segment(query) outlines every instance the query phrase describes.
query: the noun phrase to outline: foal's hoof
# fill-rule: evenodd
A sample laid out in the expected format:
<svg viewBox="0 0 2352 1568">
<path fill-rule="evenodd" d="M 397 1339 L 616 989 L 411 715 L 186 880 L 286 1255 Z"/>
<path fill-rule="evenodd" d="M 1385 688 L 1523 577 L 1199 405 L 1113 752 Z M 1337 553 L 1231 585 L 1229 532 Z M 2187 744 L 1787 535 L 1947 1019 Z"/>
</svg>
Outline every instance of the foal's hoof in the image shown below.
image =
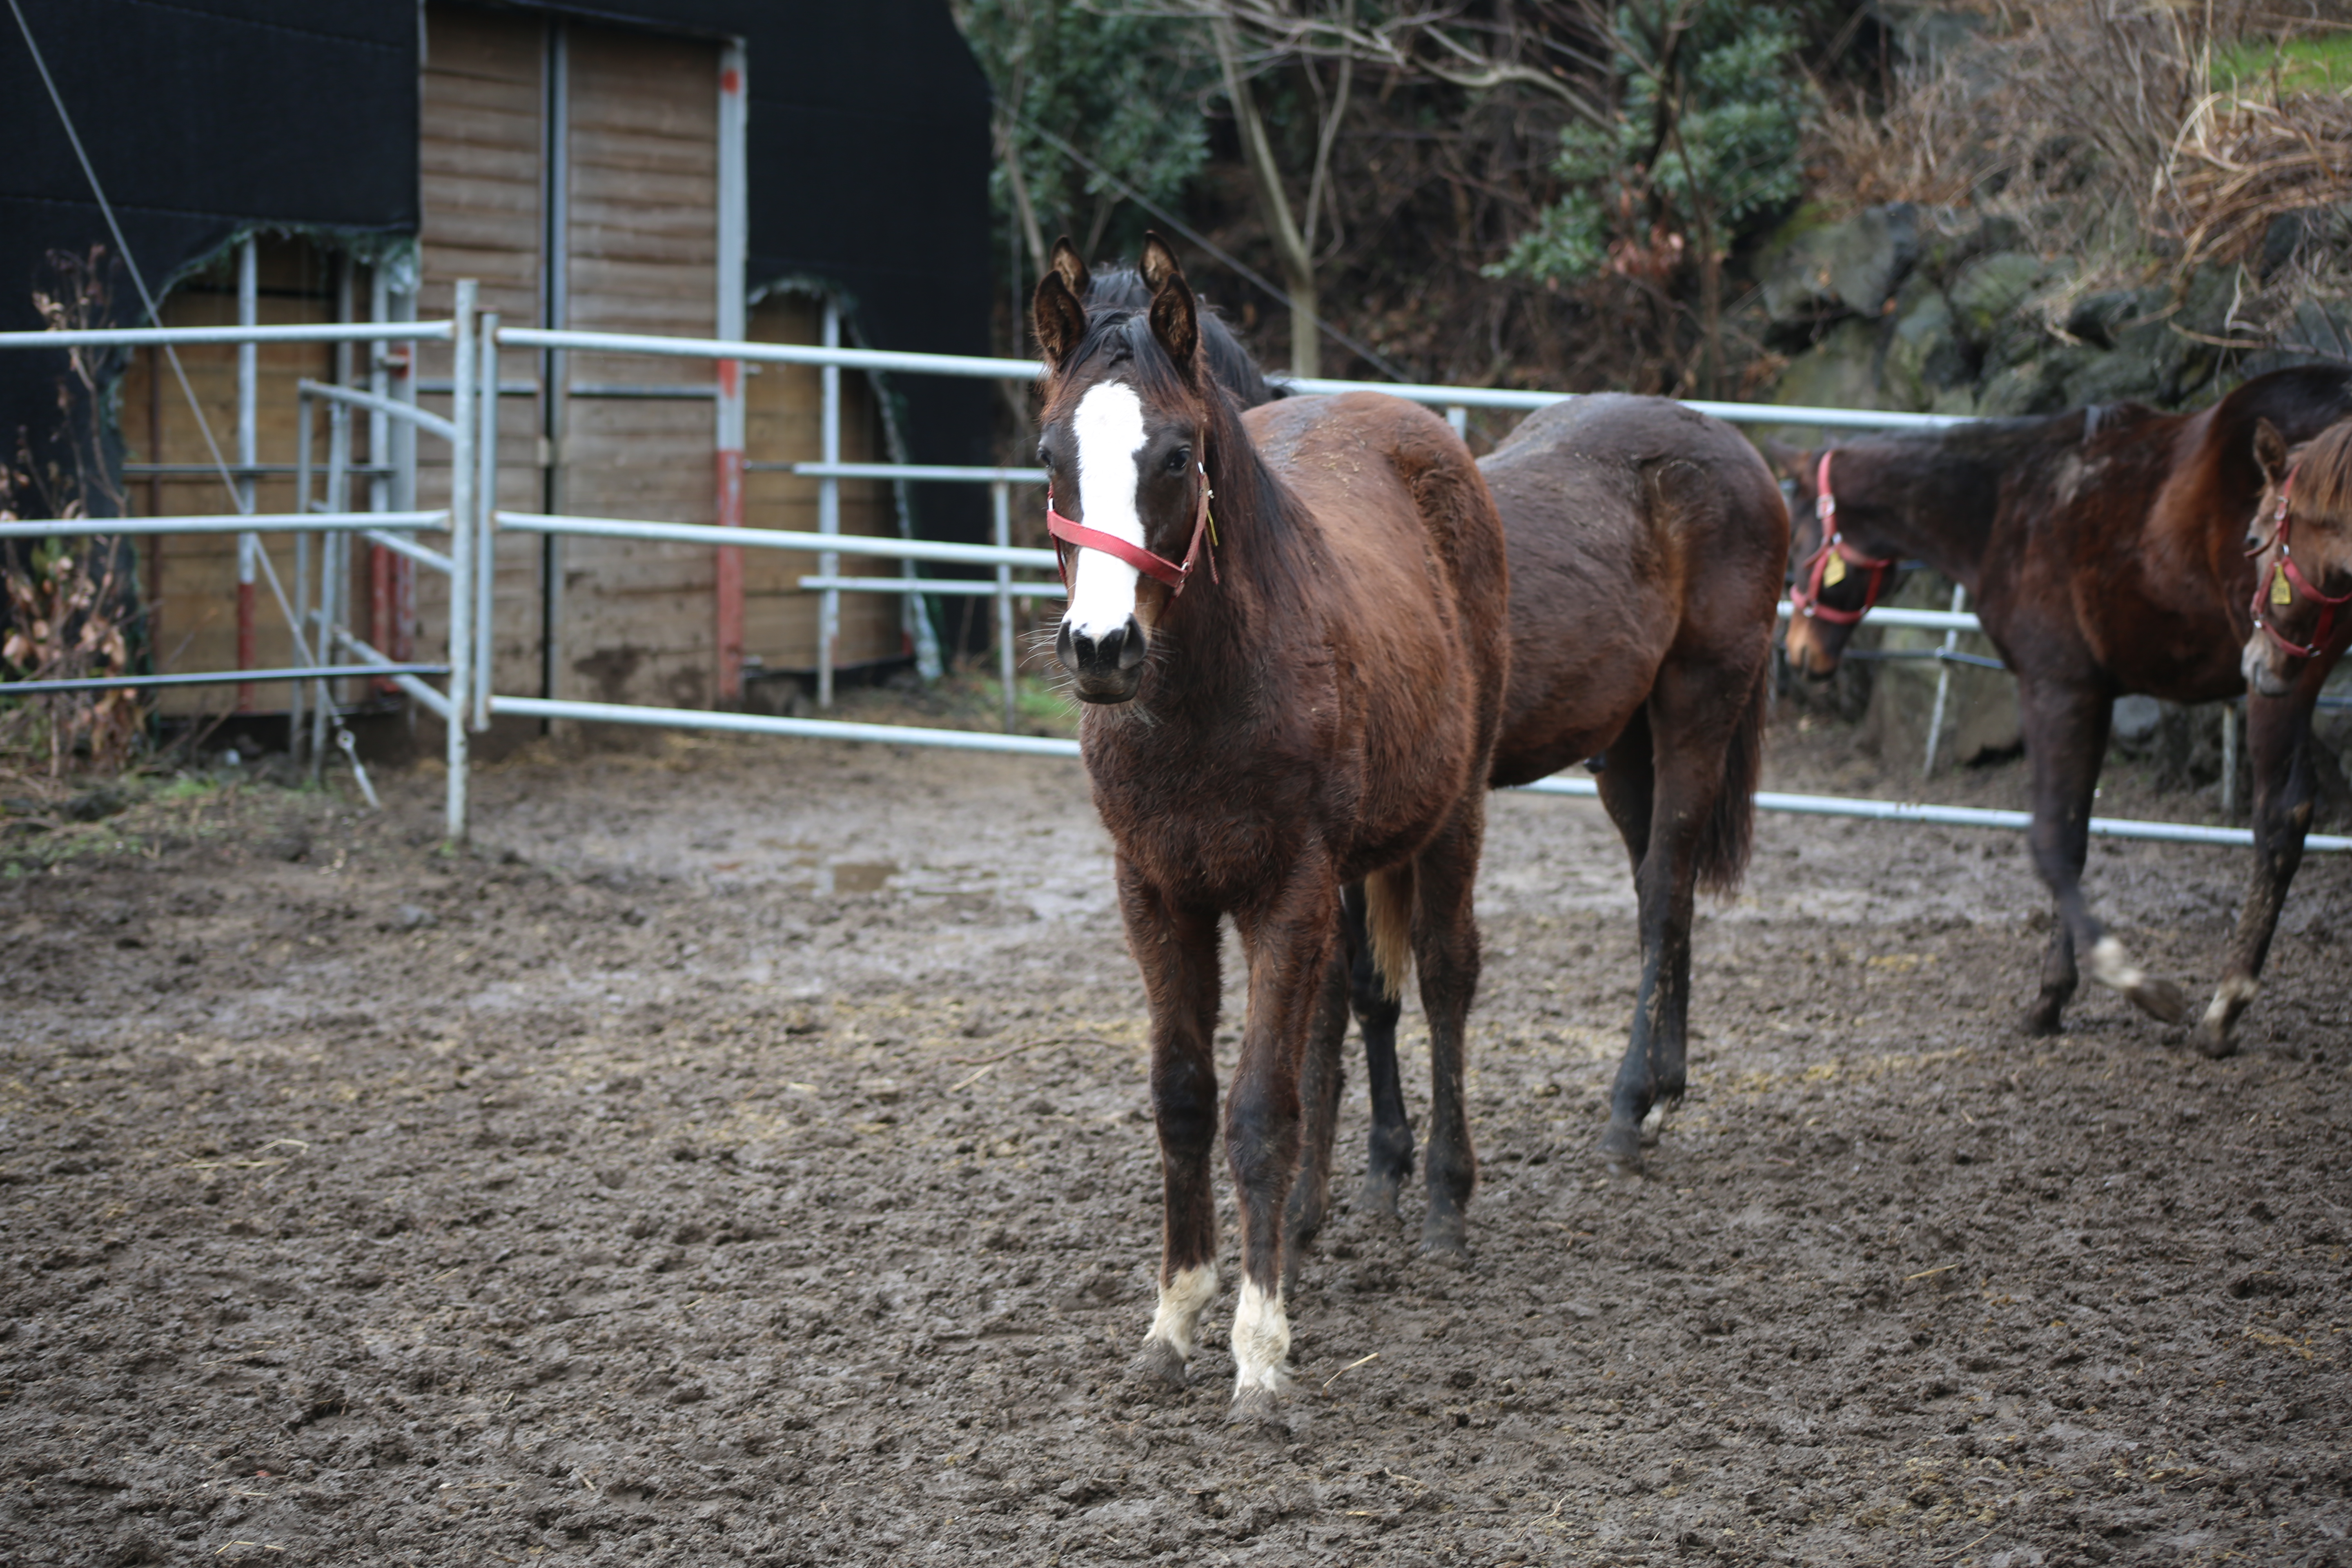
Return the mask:
<svg viewBox="0 0 2352 1568">
<path fill-rule="evenodd" d="M 2179 1025 L 2188 1022 L 2191 1012 L 2182 987 L 2169 981 L 2147 977 L 2125 993 L 2127 998 L 2145 1014 L 2166 1025 Z"/>
<path fill-rule="evenodd" d="M 1640 1174 L 1643 1169 L 1643 1144 L 1641 1123 L 1612 1119 L 1600 1140 L 1601 1156 L 1617 1172 L 1627 1174 Z"/>
<path fill-rule="evenodd" d="M 2226 1025 L 2209 1017 L 2200 1021 L 2189 1037 L 2191 1047 L 2205 1058 L 2218 1059 L 2234 1055 L 2237 1048 Z"/>
<path fill-rule="evenodd" d="M 1394 1174 L 1374 1172 L 1368 1175 L 1359 1203 L 1360 1209 L 1368 1215 L 1393 1222 L 1400 1218 L 1401 1179 Z"/>
<path fill-rule="evenodd" d="M 1160 1340 L 1148 1341 L 1128 1365 L 1126 1376 L 1129 1384 L 1144 1390 L 1182 1389 L 1187 1382 L 1187 1363 L 1171 1344 Z"/>
<path fill-rule="evenodd" d="M 1448 1214 L 1433 1212 L 1425 1219 L 1418 1247 L 1419 1254 L 1438 1261 L 1459 1262 L 1466 1260 L 1468 1250 L 1466 1243 L 1466 1217 L 1458 1212 Z"/>
<path fill-rule="evenodd" d="M 1274 1391 L 1261 1387 L 1253 1387 L 1237 1392 L 1229 1408 L 1227 1425 L 1275 1434 L 1287 1434 L 1290 1425 L 1283 1401 Z"/>
<path fill-rule="evenodd" d="M 2066 998 L 2045 995 L 2027 1009 L 2021 1018 L 2019 1026 L 2021 1032 L 2029 1037 L 2048 1037 L 2061 1034 L 2063 1026 L 2063 1013 Z"/>
</svg>

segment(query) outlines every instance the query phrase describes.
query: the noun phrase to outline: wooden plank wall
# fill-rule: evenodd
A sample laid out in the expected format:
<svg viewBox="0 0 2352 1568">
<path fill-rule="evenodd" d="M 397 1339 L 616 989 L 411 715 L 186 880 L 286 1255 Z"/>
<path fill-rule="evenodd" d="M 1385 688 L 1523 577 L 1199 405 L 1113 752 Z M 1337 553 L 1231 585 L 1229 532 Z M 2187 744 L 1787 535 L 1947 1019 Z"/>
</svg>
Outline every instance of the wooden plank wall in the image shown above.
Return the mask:
<svg viewBox="0 0 2352 1568">
<path fill-rule="evenodd" d="M 579 26 L 569 28 L 569 328 L 706 338 L 716 335 L 718 47 L 712 44 Z M 558 696 L 570 699 L 702 707 L 715 695 L 715 553 L 706 547 L 575 537 L 563 541 Z M 573 396 L 566 397 L 557 478 L 560 510 L 574 513 L 705 524 L 716 522 L 715 404 L 709 396 Z M 708 392 L 716 386 L 710 361 L 577 353 L 565 355 L 569 386 L 630 386 Z"/>
<path fill-rule="evenodd" d="M 421 85 L 422 269 L 419 317 L 446 318 L 453 309 L 455 281 L 467 276 L 479 280 L 479 308 L 499 312 L 507 324 L 531 325 L 541 320 L 546 25 L 541 18 L 436 4 L 428 6 L 425 61 Z M 497 542 L 493 606 L 493 680 L 498 691 L 536 695 L 541 688 L 541 555 L 538 536 L 513 532 Z M 508 510 L 541 510 L 544 494 L 538 441 L 544 422 L 539 395 L 500 397 L 498 503 Z M 419 658 L 446 658 L 447 578 L 422 569 L 416 574 Z M 448 494 L 448 446 L 425 435 L 417 440 L 419 506 L 446 506 Z M 453 366 L 451 344 L 420 344 L 421 375 L 426 383 L 447 382 Z M 501 356 L 500 381 L 536 382 L 539 355 L 510 350 Z M 447 394 L 425 395 L 419 401 L 445 416 L 451 405 Z"/>
<path fill-rule="evenodd" d="M 746 654 L 758 656 L 770 669 L 806 670 L 815 664 L 820 596 L 799 589 L 799 578 L 818 569 L 814 554 L 763 550 L 746 552 Z M 815 367 L 771 365 L 754 367 L 746 390 L 747 459 L 754 463 L 813 461 L 821 458 L 821 374 Z M 880 595 L 845 594 L 837 659 L 845 667 L 894 657 L 905 651 L 899 599 Z M 814 531 L 817 527 L 817 481 L 783 472 L 754 471 L 746 476 L 746 524 L 751 527 Z M 842 457 L 847 462 L 889 461 L 872 384 L 864 374 L 847 370 L 842 374 Z M 761 300 L 751 312 L 749 333 L 753 342 L 812 343 L 821 341 L 821 304 L 805 294 L 774 294 Z M 896 534 L 898 529 L 891 487 L 877 481 L 842 481 L 841 526 L 845 533 Z M 844 575 L 898 575 L 898 562 L 843 554 Z"/>
<path fill-rule="evenodd" d="M 141 547 L 142 601 L 152 606 L 155 667 L 162 674 L 236 668 L 236 535 L 158 536 Z M 197 418 L 159 351 L 136 351 L 121 382 L 118 412 L 129 462 L 208 466 L 212 458 Z M 302 239 L 263 235 L 257 241 L 258 320 L 268 325 L 333 321 L 335 258 Z M 299 379 L 332 380 L 335 353 L 329 344 L 278 344 L 259 348 L 257 459 L 263 464 L 292 464 L 297 457 Z M 232 344 L 181 346 L 179 358 L 225 460 L 236 461 L 237 350 Z M 131 510 L 138 516 L 234 512 L 236 502 L 217 474 L 160 478 L 133 477 L 125 483 Z M 174 326 L 234 325 L 237 319 L 236 260 L 232 250 L 209 269 L 181 283 L 162 303 L 163 323 Z M 264 578 L 257 595 L 257 663 L 263 668 L 298 663 L 289 629 Z M 222 712 L 235 700 L 233 687 L 160 690 L 157 710 L 169 716 Z M 255 486 L 257 510 L 295 510 L 294 481 L 290 476 L 262 478 Z M 262 541 L 281 583 L 293 594 L 295 549 L 291 534 L 267 534 Z M 328 426 L 322 409 L 314 426 L 314 459 L 320 467 L 314 495 L 323 498 Z M 266 685 L 254 690 L 257 711 L 283 711 L 289 688 Z M 366 460 L 364 418 L 352 422 L 353 460 Z M 355 552 L 354 592 L 364 594 L 364 548 Z M 368 297 L 364 272 L 356 278 L 355 299 Z M 353 480 L 354 499 L 364 504 L 365 480 Z"/>
</svg>

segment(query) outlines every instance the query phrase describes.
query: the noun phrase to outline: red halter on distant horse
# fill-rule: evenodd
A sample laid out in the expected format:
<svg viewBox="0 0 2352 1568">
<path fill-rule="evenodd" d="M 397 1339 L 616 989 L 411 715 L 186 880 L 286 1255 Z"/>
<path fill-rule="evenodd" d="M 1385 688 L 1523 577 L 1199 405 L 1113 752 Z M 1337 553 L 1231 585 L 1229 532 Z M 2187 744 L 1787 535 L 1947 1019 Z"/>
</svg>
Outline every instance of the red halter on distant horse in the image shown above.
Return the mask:
<svg viewBox="0 0 2352 1568">
<path fill-rule="evenodd" d="M 2294 473 L 2292 468 L 2282 484 L 2274 513 L 2273 537 L 2279 547 L 2279 562 L 2269 584 L 2257 583 L 2251 604 L 2252 625 L 2268 635 L 2288 656 L 2307 658 L 2319 657 L 2329 646 L 2334 631 L 2336 608 L 2352 602 L 2352 590 L 2336 596 L 2326 595 L 2302 575 L 2292 556 L 2289 501 Z M 2266 597 L 2271 604 L 2291 605 L 2297 593 L 2323 606 L 2308 645 L 2300 645 L 2288 638 L 2263 614 Z M 2261 555 L 2271 542 L 2266 540 L 2246 552 L 2250 558 Z"/>
<path fill-rule="evenodd" d="M 1195 464 L 1200 481 L 1195 520 L 1190 543 L 1181 564 L 1172 563 L 1149 550 L 1111 534 L 1091 529 L 1057 512 L 1048 488 L 1047 526 L 1050 535 L 1078 549 L 1090 548 L 1109 554 L 1170 587 L 1176 596 L 1181 594 L 1202 551 L 1204 539 L 1211 547 L 1208 556 L 1213 583 L 1219 583 L 1213 550 L 1216 540 L 1209 504 L 1214 493 L 1205 473 L 1205 437 L 1200 441 L 1201 458 Z M 1069 560 L 1056 545 L 1056 557 L 1066 591 L 1071 585 Z"/>
<path fill-rule="evenodd" d="M 1846 543 L 1833 523 L 1837 505 L 1831 486 L 1831 465 L 1833 450 L 1824 450 L 1821 457 L 1817 473 L 1817 512 L 1824 540 L 1804 568 L 1805 584 L 1790 591 L 1790 604 L 1799 614 L 1840 625 L 1859 623 L 1874 605 L 1895 560 L 1867 557 Z M 1861 605 L 1849 611 L 1820 602 L 1821 589 L 1843 580 L 1845 564 L 1867 571 L 1871 574 Z M 1835 576 L 1826 576 L 1833 554 L 1842 563 Z"/>
</svg>

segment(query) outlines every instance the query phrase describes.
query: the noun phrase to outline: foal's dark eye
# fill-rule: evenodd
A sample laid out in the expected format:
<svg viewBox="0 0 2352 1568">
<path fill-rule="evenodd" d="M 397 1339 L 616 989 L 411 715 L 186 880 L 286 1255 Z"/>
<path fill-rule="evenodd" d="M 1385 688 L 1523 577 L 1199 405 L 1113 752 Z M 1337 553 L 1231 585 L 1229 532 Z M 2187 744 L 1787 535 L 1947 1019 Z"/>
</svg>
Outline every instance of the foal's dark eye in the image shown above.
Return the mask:
<svg viewBox="0 0 2352 1568">
<path fill-rule="evenodd" d="M 1165 462 L 1166 470 L 1171 473 L 1181 473 L 1192 465 L 1192 458 L 1190 447 L 1180 447 L 1171 452 Z"/>
</svg>

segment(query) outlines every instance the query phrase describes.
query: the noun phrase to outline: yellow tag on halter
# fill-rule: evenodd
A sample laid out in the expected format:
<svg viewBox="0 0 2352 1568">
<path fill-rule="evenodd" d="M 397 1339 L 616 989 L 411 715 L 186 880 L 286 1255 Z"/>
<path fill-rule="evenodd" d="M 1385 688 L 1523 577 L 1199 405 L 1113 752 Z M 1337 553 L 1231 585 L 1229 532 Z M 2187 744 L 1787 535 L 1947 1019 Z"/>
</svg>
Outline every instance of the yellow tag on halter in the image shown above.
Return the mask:
<svg viewBox="0 0 2352 1568">
<path fill-rule="evenodd" d="M 2282 565 L 2274 568 L 2274 574 L 2269 595 L 2269 602 L 2274 605 L 2287 605 L 2293 603 L 2294 595 L 2290 583 Z"/>
<path fill-rule="evenodd" d="M 1833 553 L 1826 563 L 1822 578 L 1823 587 L 1833 586 L 1843 581 L 1848 574 L 1846 563 L 1842 556 Z"/>
</svg>

